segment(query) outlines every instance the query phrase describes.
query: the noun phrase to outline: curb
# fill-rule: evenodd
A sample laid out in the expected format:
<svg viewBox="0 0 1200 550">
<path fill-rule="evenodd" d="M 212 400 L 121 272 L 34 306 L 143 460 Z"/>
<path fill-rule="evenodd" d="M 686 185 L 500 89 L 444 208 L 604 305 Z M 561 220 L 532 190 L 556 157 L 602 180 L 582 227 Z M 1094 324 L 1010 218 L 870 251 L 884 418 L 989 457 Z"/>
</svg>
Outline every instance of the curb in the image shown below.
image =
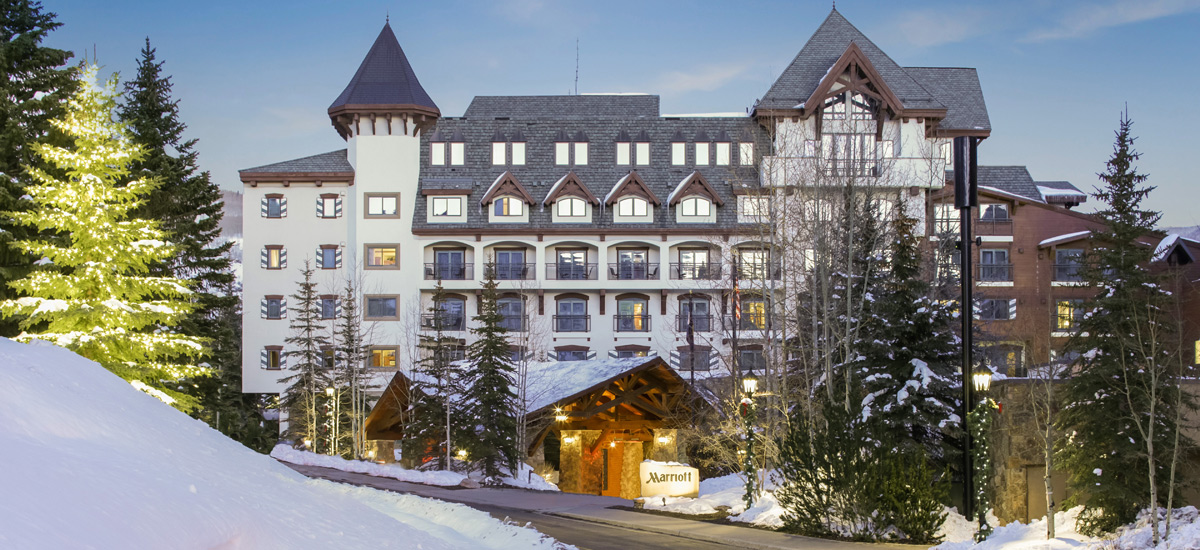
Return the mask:
<svg viewBox="0 0 1200 550">
<path fill-rule="evenodd" d="M 784 546 L 762 543 L 740 539 L 711 536 L 690 532 L 683 530 L 653 528 L 641 524 L 601 518 L 585 515 L 557 512 L 541 512 L 547 515 L 588 522 L 613 526 L 631 530 L 669 535 L 692 540 L 727 545 L 733 548 L 742 548 L 760 550 L 783 550 L 796 548 L 794 546 Z M 697 521 L 695 520 L 681 520 L 685 521 Z"/>
</svg>

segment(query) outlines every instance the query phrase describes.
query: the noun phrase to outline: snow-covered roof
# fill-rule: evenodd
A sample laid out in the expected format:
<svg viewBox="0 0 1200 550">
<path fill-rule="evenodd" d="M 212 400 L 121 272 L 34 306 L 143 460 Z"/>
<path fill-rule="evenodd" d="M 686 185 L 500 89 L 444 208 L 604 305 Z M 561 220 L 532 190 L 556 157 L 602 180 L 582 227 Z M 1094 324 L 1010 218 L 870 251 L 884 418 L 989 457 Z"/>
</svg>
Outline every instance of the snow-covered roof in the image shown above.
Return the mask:
<svg viewBox="0 0 1200 550">
<path fill-rule="evenodd" d="M 1009 192 L 995 187 L 980 185 L 979 189 L 998 195 L 1004 198 L 1008 198 L 1015 201 L 1031 202 L 1043 202 L 1043 201 L 1033 198 Z"/>
<path fill-rule="evenodd" d="M 571 174 L 571 172 L 566 173 L 554 184 L 546 195 L 546 198 L 542 201 L 544 206 L 549 199 L 549 197 L 555 196 L 555 194 L 564 183 Z"/>
<path fill-rule="evenodd" d="M 610 190 L 606 195 L 603 204 L 609 204 L 612 198 L 617 191 L 621 189 L 626 182 L 632 177 L 633 173 L 631 172 L 620 179 Z"/>
<path fill-rule="evenodd" d="M 492 194 L 510 173 L 507 170 L 498 176 L 483 195 L 484 199 L 490 198 Z"/>
<path fill-rule="evenodd" d="M 638 358 L 613 358 L 584 361 L 568 361 L 536 362 L 529 365 L 527 392 L 528 400 L 527 412 L 533 412 L 621 375 L 629 371 L 658 359 L 658 357 L 642 357 Z"/>
<path fill-rule="evenodd" d="M 673 204 L 677 195 L 682 192 L 687 184 L 692 178 L 695 174 L 695 171 L 685 176 L 675 187 L 668 196 L 667 204 Z"/>
<path fill-rule="evenodd" d="M 1045 197 L 1055 196 L 1070 197 L 1081 197 L 1086 198 L 1086 193 L 1075 189 L 1064 189 L 1039 185 L 1038 186 L 1038 191 Z"/>
<path fill-rule="evenodd" d="M 1076 232 L 1052 237 L 1044 240 L 1039 243 L 1039 247 L 1047 247 L 1062 243 L 1073 241 L 1091 234 L 1090 230 Z"/>
</svg>

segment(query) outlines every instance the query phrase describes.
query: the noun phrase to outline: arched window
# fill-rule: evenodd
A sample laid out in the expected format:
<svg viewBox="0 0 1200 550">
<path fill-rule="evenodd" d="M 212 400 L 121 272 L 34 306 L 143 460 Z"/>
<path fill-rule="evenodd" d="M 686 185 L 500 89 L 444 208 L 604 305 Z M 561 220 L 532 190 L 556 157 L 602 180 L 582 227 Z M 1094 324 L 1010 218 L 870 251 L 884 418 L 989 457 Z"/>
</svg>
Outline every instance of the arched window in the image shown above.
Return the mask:
<svg viewBox="0 0 1200 550">
<path fill-rule="evenodd" d="M 644 198 L 633 196 L 620 199 L 617 204 L 617 214 L 623 217 L 639 217 L 648 215 L 648 203 Z"/>
<path fill-rule="evenodd" d="M 497 299 L 498 313 L 502 316 L 501 327 L 509 331 L 518 332 L 525 330 L 524 300 L 518 296 L 508 296 Z"/>
<path fill-rule="evenodd" d="M 523 204 L 521 200 L 515 197 L 500 197 L 493 202 L 494 216 L 523 216 Z"/>
<path fill-rule="evenodd" d="M 586 202 L 582 199 L 575 197 L 563 197 L 556 202 L 557 214 L 560 217 L 583 217 L 587 215 Z"/>
<path fill-rule="evenodd" d="M 705 197 L 689 197 L 682 200 L 679 206 L 682 216 L 706 217 L 711 215 L 712 203 Z"/>
</svg>

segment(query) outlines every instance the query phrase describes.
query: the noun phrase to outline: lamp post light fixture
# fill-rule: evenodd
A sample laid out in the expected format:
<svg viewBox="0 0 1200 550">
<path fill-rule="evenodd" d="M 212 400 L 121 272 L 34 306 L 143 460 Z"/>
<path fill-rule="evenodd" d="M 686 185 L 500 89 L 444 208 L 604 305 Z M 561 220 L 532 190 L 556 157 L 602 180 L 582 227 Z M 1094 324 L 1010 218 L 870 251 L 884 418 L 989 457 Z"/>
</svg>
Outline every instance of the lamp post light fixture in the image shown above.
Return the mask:
<svg viewBox="0 0 1200 550">
<path fill-rule="evenodd" d="M 974 370 L 972 374 L 972 380 L 975 391 L 983 393 L 989 391 L 993 375 L 993 371 L 983 363 L 980 363 Z"/>
<path fill-rule="evenodd" d="M 329 436 L 330 442 L 328 454 L 332 456 L 337 454 L 338 422 L 338 401 L 335 397 L 336 388 L 330 387 L 326 387 L 325 392 L 329 400 L 327 403 L 327 409 L 329 416 Z"/>
<path fill-rule="evenodd" d="M 991 399 L 985 395 L 989 391 L 994 372 L 986 363 L 986 359 L 978 364 L 972 372 L 971 377 L 973 389 L 984 398 L 970 405 L 977 411 L 979 418 L 973 429 L 978 430 L 979 440 L 987 436 L 984 431 L 989 423 L 982 418 L 988 411 L 991 406 Z M 989 459 L 984 452 L 978 461 L 972 460 L 972 476 L 978 475 L 979 486 L 975 488 L 975 494 L 970 495 L 972 499 L 979 497 L 985 489 L 987 482 L 986 470 L 989 466 Z M 987 522 L 986 515 L 987 510 L 982 508 L 975 511 L 978 517 L 978 529 L 974 537 L 976 542 L 983 542 L 991 533 L 992 529 Z M 977 447 L 982 448 L 982 443 L 972 436 L 969 440 L 973 445 L 969 452 L 974 453 Z"/>
<path fill-rule="evenodd" d="M 752 508 L 757 487 L 757 475 L 754 464 L 754 432 L 755 414 L 753 398 L 758 386 L 758 378 L 751 371 L 742 377 L 742 388 L 746 396 L 741 400 L 739 407 L 745 423 L 747 444 L 743 462 L 743 469 L 746 479 L 744 499 L 747 509 Z"/>
</svg>

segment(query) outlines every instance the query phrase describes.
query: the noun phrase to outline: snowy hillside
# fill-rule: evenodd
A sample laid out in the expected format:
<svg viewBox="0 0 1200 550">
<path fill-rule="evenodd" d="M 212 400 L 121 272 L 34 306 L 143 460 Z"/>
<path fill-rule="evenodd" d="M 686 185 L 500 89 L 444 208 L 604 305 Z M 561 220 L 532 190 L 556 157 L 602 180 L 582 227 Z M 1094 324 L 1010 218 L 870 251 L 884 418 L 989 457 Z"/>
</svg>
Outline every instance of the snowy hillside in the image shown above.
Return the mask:
<svg viewBox="0 0 1200 550">
<path fill-rule="evenodd" d="M 470 548 L 563 548 L 532 529 L 504 524 L 484 513 L 463 506 L 305 478 L 268 457 L 256 453 L 136 389 L 94 363 L 49 344 L 24 345 L 0 337 L 0 548 L 201 548 L 205 549 L 402 548 L 445 549 Z"/>
</svg>

